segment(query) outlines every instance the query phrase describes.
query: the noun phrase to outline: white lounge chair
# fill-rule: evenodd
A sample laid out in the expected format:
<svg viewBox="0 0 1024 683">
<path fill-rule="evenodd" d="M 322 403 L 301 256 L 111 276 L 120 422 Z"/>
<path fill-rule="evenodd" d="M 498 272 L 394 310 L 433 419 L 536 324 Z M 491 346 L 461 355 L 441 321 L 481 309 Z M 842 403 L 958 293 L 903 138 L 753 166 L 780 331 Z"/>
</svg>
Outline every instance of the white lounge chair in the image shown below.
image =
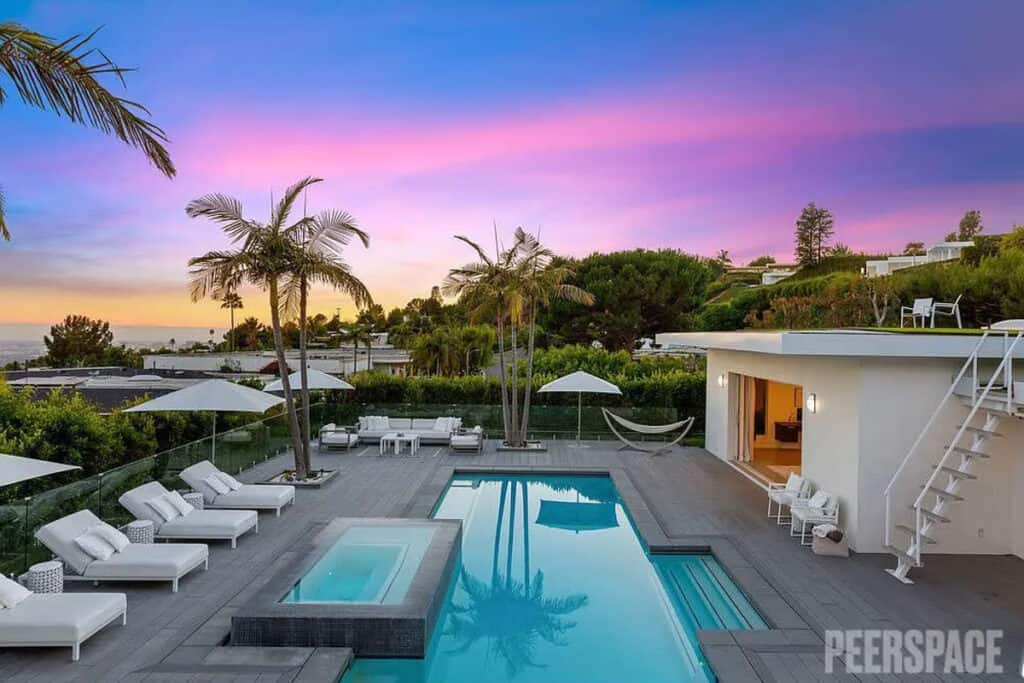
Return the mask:
<svg viewBox="0 0 1024 683">
<path fill-rule="evenodd" d="M 155 526 L 155 538 L 165 540 L 195 539 L 206 540 L 230 540 L 232 549 L 237 546 L 237 539 L 248 531 L 253 530 L 258 534 L 258 513 L 254 510 L 192 510 L 186 514 L 174 516 L 168 520 L 158 512 L 154 506 L 156 499 L 162 499 L 170 493 L 158 482 L 150 482 L 124 493 L 118 501 L 138 519 L 152 520 Z"/>
<path fill-rule="evenodd" d="M 819 489 L 811 498 L 802 498 L 794 500 L 790 508 L 792 517 L 790 532 L 791 537 L 797 535 L 796 526 L 800 527 L 799 535 L 802 545 L 810 545 L 812 540 L 807 540 L 807 531 L 809 526 L 827 523 L 838 525 L 839 519 L 839 504 L 838 499 L 835 495 Z"/>
<path fill-rule="evenodd" d="M 774 503 L 776 507 L 775 519 L 777 524 L 781 525 L 790 521 L 790 515 L 782 516 L 782 507 L 790 507 L 795 500 L 809 497 L 811 493 L 811 483 L 796 473 L 791 473 L 786 483 L 776 482 L 770 482 L 768 488 L 768 518 L 773 517 L 772 509 Z"/>
<path fill-rule="evenodd" d="M 44 594 L 30 593 L 14 606 L 0 609 L 0 647 L 70 647 L 72 651 L 71 661 L 79 661 L 81 644 L 104 627 L 119 619 L 122 625 L 126 624 L 126 596 L 122 593 L 50 593 Z"/>
<path fill-rule="evenodd" d="M 482 451 L 483 441 L 483 431 L 481 426 L 477 425 L 473 429 L 462 432 L 453 433 L 450 438 L 449 446 L 454 451 L 472 451 L 478 453 Z"/>
<path fill-rule="evenodd" d="M 921 323 L 920 327 L 927 327 L 930 319 L 933 322 L 932 314 L 933 298 L 919 298 L 914 300 L 912 307 L 905 306 L 901 307 L 900 327 L 904 327 L 906 319 L 910 319 L 913 327 L 918 327 L 917 323 L 920 318 Z"/>
<path fill-rule="evenodd" d="M 946 315 L 954 318 L 958 328 L 962 328 L 961 313 L 960 315 L 959 303 L 962 298 L 962 294 L 957 296 L 956 300 L 952 303 L 944 302 L 935 302 L 932 306 L 931 327 L 935 328 L 935 317 L 938 315 Z"/>
<path fill-rule="evenodd" d="M 334 423 L 330 423 L 323 426 L 319 432 L 318 445 L 320 449 L 326 448 L 344 448 L 348 450 L 357 445 L 360 440 L 358 434 L 343 427 L 339 427 Z"/>
<path fill-rule="evenodd" d="M 232 477 L 227 477 L 209 461 L 204 460 L 182 470 L 179 477 L 193 489 L 203 494 L 205 509 L 240 510 L 273 510 L 278 517 L 282 508 L 295 501 L 295 487 L 290 485 L 267 485 L 241 484 Z M 224 485 L 220 490 L 215 490 L 207 480 L 211 477 L 216 477 Z"/>
<path fill-rule="evenodd" d="M 75 539 L 102 524 L 101 520 L 88 510 L 83 510 L 44 525 L 35 534 L 37 539 L 64 562 L 65 566 L 75 574 L 65 574 L 65 580 L 114 581 L 171 581 L 172 592 L 177 592 L 179 579 L 200 566 L 208 568 L 208 547 L 204 544 L 130 544 L 104 560 L 95 559 L 76 544 Z"/>
</svg>

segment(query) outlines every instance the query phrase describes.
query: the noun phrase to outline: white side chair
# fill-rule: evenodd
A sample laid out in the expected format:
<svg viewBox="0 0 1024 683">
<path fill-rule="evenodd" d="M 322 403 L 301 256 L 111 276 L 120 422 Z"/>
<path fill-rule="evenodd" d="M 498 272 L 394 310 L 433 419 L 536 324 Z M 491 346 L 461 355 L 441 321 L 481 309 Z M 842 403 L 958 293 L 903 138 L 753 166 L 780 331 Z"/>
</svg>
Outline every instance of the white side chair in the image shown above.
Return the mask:
<svg viewBox="0 0 1024 683">
<path fill-rule="evenodd" d="M 952 303 L 944 302 L 935 302 L 932 307 L 931 326 L 933 329 L 935 326 L 935 317 L 938 315 L 946 315 L 954 318 L 958 328 L 962 328 L 961 313 L 960 315 L 959 303 L 963 294 L 957 296 L 956 300 Z"/>
<path fill-rule="evenodd" d="M 791 473 L 786 483 L 776 482 L 770 483 L 768 489 L 768 518 L 774 517 L 778 526 L 790 522 L 790 516 L 782 514 L 784 507 L 791 507 L 795 500 L 811 497 L 811 483 L 798 474 Z M 774 503 L 775 513 L 772 513 Z"/>
<path fill-rule="evenodd" d="M 932 318 L 933 298 L 920 298 L 914 300 L 912 307 L 905 306 L 901 307 L 900 327 L 904 327 L 906 319 L 910 319 L 913 327 L 918 327 L 917 323 L 920 318 L 921 323 L 920 327 L 926 327 Z"/>
<path fill-rule="evenodd" d="M 839 521 L 839 503 L 836 495 L 820 490 L 808 499 L 796 499 L 790 507 L 792 518 L 790 532 L 790 536 L 796 536 L 798 525 L 801 545 L 811 545 L 811 540 L 808 534 L 808 527 L 826 523 L 838 525 Z"/>
</svg>

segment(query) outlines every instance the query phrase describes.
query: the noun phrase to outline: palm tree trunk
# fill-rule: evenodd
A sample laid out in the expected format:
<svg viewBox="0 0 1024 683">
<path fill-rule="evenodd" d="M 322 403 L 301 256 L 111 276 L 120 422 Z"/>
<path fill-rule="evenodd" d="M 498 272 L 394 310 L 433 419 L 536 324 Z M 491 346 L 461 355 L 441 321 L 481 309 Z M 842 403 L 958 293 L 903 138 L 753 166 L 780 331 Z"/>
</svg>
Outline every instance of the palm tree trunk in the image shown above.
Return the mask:
<svg viewBox="0 0 1024 683">
<path fill-rule="evenodd" d="M 230 315 L 230 321 L 229 344 L 229 351 L 234 353 L 234 347 L 235 343 L 234 340 L 235 336 L 234 311 L 233 307 L 229 309 Z"/>
<path fill-rule="evenodd" d="M 300 283 L 300 293 L 299 312 L 300 322 L 299 335 L 300 357 L 300 376 L 302 403 L 302 413 L 301 428 L 304 465 L 307 471 L 311 471 L 311 459 L 310 446 L 311 434 L 310 411 L 310 394 L 308 386 L 307 351 L 307 314 L 308 282 L 304 276 Z"/>
<path fill-rule="evenodd" d="M 512 445 L 518 447 L 522 446 L 520 435 L 518 432 L 519 424 L 518 420 L 519 414 L 518 369 L 517 330 L 516 320 L 510 320 L 511 328 L 512 360 L 511 381 L 511 423 L 513 431 L 512 438 Z"/>
<path fill-rule="evenodd" d="M 511 445 L 511 436 L 507 387 L 507 382 L 504 349 L 504 325 L 503 316 L 499 313 L 497 320 L 497 326 L 499 353 L 499 373 L 501 389 L 501 398 L 503 422 L 504 434 L 506 443 Z"/>
<path fill-rule="evenodd" d="M 269 292 L 272 326 L 276 357 L 281 378 L 286 410 L 289 420 L 289 427 L 295 462 L 296 479 L 305 480 L 308 474 L 302 454 L 300 430 L 294 404 L 294 397 L 289 380 L 280 321 L 278 282 L 276 278 L 271 278 L 269 285 Z"/>
<path fill-rule="evenodd" d="M 372 371 L 372 343 L 373 339 L 372 334 L 368 334 L 367 339 L 367 354 L 368 358 L 367 363 L 367 370 L 368 372 Z"/>
<path fill-rule="evenodd" d="M 521 420 L 521 435 L 524 441 L 528 439 L 529 414 L 531 401 L 532 387 L 532 380 L 534 364 L 535 331 L 536 329 L 536 302 L 532 302 L 529 323 L 530 327 L 528 341 L 527 358 L 528 364 L 524 389 L 525 395 L 523 401 L 523 410 Z"/>
</svg>

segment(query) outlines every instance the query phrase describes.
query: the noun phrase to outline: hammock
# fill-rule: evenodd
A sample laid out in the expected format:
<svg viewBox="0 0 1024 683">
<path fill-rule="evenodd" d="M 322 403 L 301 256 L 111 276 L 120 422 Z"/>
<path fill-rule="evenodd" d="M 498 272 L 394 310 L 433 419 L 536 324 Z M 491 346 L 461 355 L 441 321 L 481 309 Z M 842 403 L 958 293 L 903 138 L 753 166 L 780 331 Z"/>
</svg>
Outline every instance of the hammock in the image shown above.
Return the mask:
<svg viewBox="0 0 1024 683">
<path fill-rule="evenodd" d="M 655 454 L 666 452 L 683 439 L 692 428 L 695 418 L 691 417 L 681 421 L 663 425 L 645 425 L 633 422 L 615 414 L 602 407 L 602 412 L 608 425 L 611 430 L 623 444 L 619 450 L 625 450 L 630 449 Z M 654 448 L 643 446 L 625 437 L 615 426 L 612 421 L 629 430 L 644 435 L 656 435 L 665 434 L 682 428 L 681 433 L 674 439 L 666 443 L 661 442 Z"/>
</svg>

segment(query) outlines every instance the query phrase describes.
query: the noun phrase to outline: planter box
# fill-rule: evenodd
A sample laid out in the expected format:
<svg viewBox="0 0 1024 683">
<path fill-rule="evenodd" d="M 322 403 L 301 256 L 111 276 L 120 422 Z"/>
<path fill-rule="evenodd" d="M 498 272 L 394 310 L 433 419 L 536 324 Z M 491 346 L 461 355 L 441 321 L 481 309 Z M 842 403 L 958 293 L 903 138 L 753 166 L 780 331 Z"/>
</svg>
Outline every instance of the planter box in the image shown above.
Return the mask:
<svg viewBox="0 0 1024 683">
<path fill-rule="evenodd" d="M 293 470 L 286 470 L 263 481 L 256 483 L 271 485 L 280 485 L 282 484 L 294 486 L 298 488 L 319 488 L 332 480 L 339 472 L 339 470 L 324 470 L 321 476 L 300 481 L 294 480 L 289 480 L 284 477 Z"/>
<path fill-rule="evenodd" d="M 522 447 L 515 447 L 509 446 L 502 442 L 497 447 L 497 451 L 502 452 L 546 452 L 547 448 L 544 442 L 540 441 L 528 441 L 526 446 Z"/>
</svg>

